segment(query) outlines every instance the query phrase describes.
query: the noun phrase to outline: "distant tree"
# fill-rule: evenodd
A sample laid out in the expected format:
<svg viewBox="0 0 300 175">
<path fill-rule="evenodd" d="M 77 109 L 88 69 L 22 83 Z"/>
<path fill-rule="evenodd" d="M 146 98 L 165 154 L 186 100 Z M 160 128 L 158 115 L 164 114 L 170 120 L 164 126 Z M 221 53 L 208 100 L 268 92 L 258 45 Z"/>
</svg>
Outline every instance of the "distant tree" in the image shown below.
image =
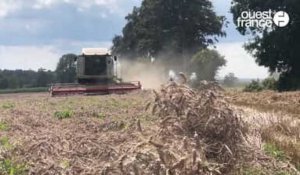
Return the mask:
<svg viewBox="0 0 300 175">
<path fill-rule="evenodd" d="M 235 73 L 228 73 L 224 78 L 223 82 L 225 86 L 231 87 L 235 85 L 237 83 L 238 79 L 234 74 Z"/>
<path fill-rule="evenodd" d="M 53 82 L 54 78 L 54 74 L 50 71 L 46 71 L 45 69 L 41 68 L 40 68 L 37 73 L 37 77 L 35 85 L 37 87 L 46 87 L 51 83 Z"/>
<path fill-rule="evenodd" d="M 223 56 L 222 56 L 215 50 L 214 50 L 205 49 L 200 51 L 194 55 L 190 62 L 190 66 L 191 72 L 195 72 L 198 80 L 206 80 L 211 81 L 215 80 L 215 77 L 219 68 L 225 65 L 226 63 L 226 61 Z"/>
<path fill-rule="evenodd" d="M 1 71 L 0 74 L 1 72 L 0 77 L 0 89 L 7 89 L 9 87 L 9 83 L 7 78 L 1 74 L 3 73 Z"/>
<path fill-rule="evenodd" d="M 165 63 L 171 64 L 174 62 L 181 65 L 183 59 L 188 61 L 195 53 L 201 49 L 204 49 L 218 41 L 215 36 L 224 36 L 225 34 L 222 29 L 225 19 L 223 16 L 217 16 L 213 9 L 211 1 L 207 0 L 143 0 L 140 8 L 135 7 L 132 12 L 126 17 L 127 23 L 123 29 L 122 35 L 116 36 L 113 40 L 113 45 L 112 49 L 114 53 L 131 59 L 135 59 L 139 57 L 146 57 L 147 55 L 151 55 L 159 59 L 165 58 Z M 159 57 L 163 51 L 163 56 Z"/>
<path fill-rule="evenodd" d="M 242 26 L 236 26 L 239 32 L 244 35 L 248 35 L 252 38 L 245 46 L 246 50 L 250 52 L 255 57 L 258 64 L 262 66 L 268 67 L 271 73 L 279 72 L 280 74 L 278 85 L 279 90 L 293 90 L 300 89 L 300 51 L 299 47 L 300 37 L 300 25 L 299 21 L 300 17 L 300 1 L 292 0 L 280 0 L 276 1 L 264 0 L 233 0 L 231 10 L 233 14 L 235 24 L 237 25 L 237 19 L 243 11 L 248 11 L 252 12 L 259 11 L 266 11 L 270 10 L 277 11 L 284 11 L 288 13 L 290 17 L 290 23 L 285 27 L 278 27 L 274 25 L 270 28 L 252 27 Z"/>
<path fill-rule="evenodd" d="M 55 73 L 51 71 L 43 69 L 39 69 L 38 71 L 28 70 L 0 70 L 0 89 L 9 89 L 24 88 L 41 87 L 45 87 L 49 85 L 51 83 L 55 81 Z"/>
<path fill-rule="evenodd" d="M 60 59 L 55 72 L 56 72 L 57 81 L 61 83 L 72 83 L 76 81 L 76 69 L 75 60 L 77 56 L 74 54 L 65 54 L 67 55 L 63 55 Z"/>
<path fill-rule="evenodd" d="M 21 88 L 20 81 L 20 80 L 17 76 L 13 75 L 9 78 L 8 85 L 8 87 L 13 89 L 20 88 Z"/>
</svg>

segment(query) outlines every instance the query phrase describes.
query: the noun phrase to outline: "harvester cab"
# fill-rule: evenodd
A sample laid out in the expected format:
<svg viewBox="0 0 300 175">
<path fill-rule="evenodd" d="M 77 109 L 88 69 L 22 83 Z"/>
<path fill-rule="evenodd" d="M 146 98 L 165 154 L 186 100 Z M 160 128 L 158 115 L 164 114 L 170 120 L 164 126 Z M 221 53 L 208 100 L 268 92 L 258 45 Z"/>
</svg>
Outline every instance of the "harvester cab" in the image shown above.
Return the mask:
<svg viewBox="0 0 300 175">
<path fill-rule="evenodd" d="M 123 82 L 118 76 L 117 64 L 118 60 L 117 56 L 112 56 L 108 49 L 98 48 L 83 48 L 81 55 L 77 56 L 76 60 L 77 62 L 77 83 L 63 83 L 53 84 L 50 88 L 50 92 L 51 96 L 61 96 L 81 94 L 82 95 L 88 95 L 109 94 L 113 93 L 122 94 L 133 91 L 141 89 L 141 85 L 139 81 L 131 82 Z"/>
<path fill-rule="evenodd" d="M 82 49 L 82 54 L 77 57 L 77 79 L 79 84 L 104 83 L 110 83 L 114 82 L 118 80 L 117 65 L 117 57 L 115 56 L 113 57 L 108 49 L 94 48 L 84 48 L 86 49 Z"/>
</svg>

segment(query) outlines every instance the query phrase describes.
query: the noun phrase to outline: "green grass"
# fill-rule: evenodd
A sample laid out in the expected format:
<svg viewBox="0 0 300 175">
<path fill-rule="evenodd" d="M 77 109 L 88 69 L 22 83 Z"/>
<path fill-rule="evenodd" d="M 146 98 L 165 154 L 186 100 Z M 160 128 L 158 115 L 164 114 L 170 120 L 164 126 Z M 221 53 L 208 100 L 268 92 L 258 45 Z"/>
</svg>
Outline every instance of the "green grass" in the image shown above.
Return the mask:
<svg viewBox="0 0 300 175">
<path fill-rule="evenodd" d="M 13 103 L 7 102 L 3 104 L 2 103 L 2 108 L 5 109 L 11 109 L 15 107 L 15 104 Z"/>
<path fill-rule="evenodd" d="M 17 93 L 24 93 L 39 92 L 46 92 L 48 91 L 48 87 L 38 87 L 36 88 L 27 88 L 11 89 L 4 89 L 0 90 L 0 94 L 4 94 Z"/>
<path fill-rule="evenodd" d="M 9 126 L 6 122 L 2 121 L 0 121 L 0 131 L 5 131 L 9 130 Z"/>
<path fill-rule="evenodd" d="M 271 143 L 265 143 L 263 147 L 266 154 L 275 158 L 278 160 L 281 160 L 282 161 L 287 159 L 287 157 L 284 152 L 285 151 L 280 150 L 277 146 Z"/>
<path fill-rule="evenodd" d="M 106 115 L 102 113 L 98 113 L 97 115 L 96 113 L 96 118 L 103 119 L 107 118 L 106 117 Z"/>
<path fill-rule="evenodd" d="M 11 159 L 5 158 L 7 159 L 1 159 L 0 162 L 0 174 L 7 175 L 21 175 L 26 174 L 27 166 L 24 164 L 20 164 L 16 162 Z M 13 149 L 13 145 L 10 142 L 8 137 L 6 136 L 4 136 L 0 138 L 0 147 L 1 147 L 7 150 L 11 150 Z"/>
<path fill-rule="evenodd" d="M 0 146 L 6 149 L 11 149 L 13 146 L 10 142 L 8 137 L 4 136 L 0 138 Z"/>
<path fill-rule="evenodd" d="M 73 116 L 73 111 L 69 110 L 65 110 L 61 111 L 57 111 L 54 113 L 54 117 L 60 119 L 60 120 L 70 118 Z"/>
<path fill-rule="evenodd" d="M 28 167 L 24 164 L 20 164 L 12 161 L 13 160 L 7 159 L 5 159 L 0 161 L 0 174 L 13 175 L 21 175 L 26 174 L 27 168 Z"/>
<path fill-rule="evenodd" d="M 62 160 L 60 163 L 60 167 L 64 169 L 66 169 L 70 167 L 70 161 L 68 160 Z"/>
</svg>

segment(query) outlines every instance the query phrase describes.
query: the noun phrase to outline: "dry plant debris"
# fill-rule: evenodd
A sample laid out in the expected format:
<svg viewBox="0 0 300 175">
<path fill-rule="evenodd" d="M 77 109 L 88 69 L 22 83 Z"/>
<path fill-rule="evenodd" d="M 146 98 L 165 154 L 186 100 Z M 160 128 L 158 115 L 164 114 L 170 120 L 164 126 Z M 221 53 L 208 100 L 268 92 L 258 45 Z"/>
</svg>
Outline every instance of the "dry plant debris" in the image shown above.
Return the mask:
<svg viewBox="0 0 300 175">
<path fill-rule="evenodd" d="M 112 175 L 116 174 L 157 175 L 197 175 L 232 174 L 245 165 L 258 165 L 273 169 L 283 169 L 288 172 L 292 172 L 289 167 L 283 167 L 270 157 L 264 155 L 250 144 L 247 136 L 249 128 L 247 124 L 243 122 L 240 115 L 224 100 L 223 92 L 214 86 L 198 90 L 194 90 L 184 85 L 174 83 L 165 86 L 159 91 L 150 92 L 146 91 L 125 95 L 82 97 L 51 98 L 42 94 L 26 96 L 10 96 L 0 99 L 0 105 L 8 101 L 14 102 L 14 108 L 7 108 L 0 111 L 0 119 L 10 128 L 0 131 L 0 138 L 7 138 L 0 147 L 0 174 L 11 174 L 15 172 L 19 174 L 46 175 L 58 174 L 67 175 L 91 175 L 95 174 Z M 57 111 L 65 111 L 72 110 L 72 117 L 63 120 L 53 117 Z M 147 104 L 146 100 L 152 97 L 154 98 Z"/>
</svg>

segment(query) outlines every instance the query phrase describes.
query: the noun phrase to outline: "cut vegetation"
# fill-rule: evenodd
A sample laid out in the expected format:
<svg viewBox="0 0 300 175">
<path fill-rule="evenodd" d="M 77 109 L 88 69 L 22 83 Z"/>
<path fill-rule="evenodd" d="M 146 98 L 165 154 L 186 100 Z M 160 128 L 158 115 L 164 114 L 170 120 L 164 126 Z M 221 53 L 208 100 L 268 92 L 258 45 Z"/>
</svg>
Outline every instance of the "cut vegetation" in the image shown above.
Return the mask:
<svg viewBox="0 0 300 175">
<path fill-rule="evenodd" d="M 204 83 L 198 92 L 185 86 L 175 84 L 171 84 L 156 92 L 145 91 L 124 95 L 94 96 L 79 96 L 52 98 L 47 94 L 13 95 L 0 96 L 0 106 L 7 106 L 0 110 L 0 173 L 9 175 L 18 174 L 153 174 L 157 175 L 174 174 L 238 174 L 253 175 L 260 174 L 295 175 L 299 174 L 299 145 L 299 122 L 287 114 L 283 116 L 285 120 L 275 120 L 273 113 L 256 111 L 247 107 L 236 107 L 227 102 L 222 90 L 214 84 Z"/>
</svg>

